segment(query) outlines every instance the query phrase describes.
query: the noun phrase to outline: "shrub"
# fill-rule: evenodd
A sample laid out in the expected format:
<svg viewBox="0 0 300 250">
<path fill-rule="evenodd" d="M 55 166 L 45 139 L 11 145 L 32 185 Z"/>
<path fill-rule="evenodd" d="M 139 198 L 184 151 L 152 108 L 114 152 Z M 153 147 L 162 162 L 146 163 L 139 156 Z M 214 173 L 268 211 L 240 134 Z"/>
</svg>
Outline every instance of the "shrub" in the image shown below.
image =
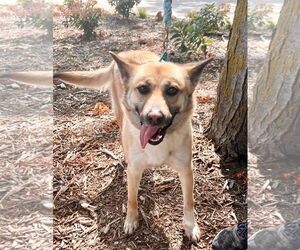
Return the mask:
<svg viewBox="0 0 300 250">
<path fill-rule="evenodd" d="M 198 56 L 203 53 L 206 57 L 207 51 L 207 46 L 213 42 L 213 41 L 209 39 L 203 34 L 195 32 L 195 26 L 190 24 L 189 22 L 179 21 L 180 22 L 176 22 L 171 30 L 172 36 L 171 35 L 171 40 L 173 40 L 175 46 L 182 52 L 186 52 L 190 51 L 196 55 Z"/>
<path fill-rule="evenodd" d="M 213 41 L 207 38 L 207 36 L 225 28 L 230 28 L 230 23 L 227 19 L 228 9 L 224 9 L 224 7 L 221 9 L 217 8 L 214 4 L 208 4 L 197 12 L 193 11 L 188 14 L 189 19 L 186 21 L 179 21 L 174 24 L 172 29 L 170 30 L 172 35 L 170 40 L 173 40 L 175 46 L 182 52 L 186 52 L 190 51 L 197 55 L 202 53 L 207 54 L 207 46 L 213 42 Z"/>
<path fill-rule="evenodd" d="M 276 25 L 275 23 L 270 20 L 268 20 L 266 26 L 265 26 L 267 30 L 271 30 L 271 31 L 275 29 Z"/>
<path fill-rule="evenodd" d="M 14 6 L 12 10 L 13 10 L 18 17 L 20 19 L 15 23 L 19 26 L 17 27 L 23 28 L 27 25 L 40 29 L 42 29 L 47 30 L 47 34 L 51 37 L 52 37 L 53 31 L 53 27 L 52 12 L 51 5 L 46 3 L 42 0 L 18 0 L 17 2 L 17 6 Z"/>
<path fill-rule="evenodd" d="M 224 26 L 222 28 L 223 30 L 230 31 L 232 28 L 232 23 L 228 20 L 226 20 Z"/>
<path fill-rule="evenodd" d="M 190 10 L 192 11 L 188 11 L 186 14 L 186 17 L 192 19 L 197 15 L 197 11 L 195 10 Z"/>
<path fill-rule="evenodd" d="M 146 8 L 138 8 L 137 12 L 137 16 L 140 18 L 144 19 L 148 17 L 148 13 Z"/>
<path fill-rule="evenodd" d="M 218 9 L 219 16 L 220 15 L 224 17 L 224 18 L 228 18 L 227 17 L 230 12 L 231 4 L 229 3 L 221 3 L 223 4 L 219 4 Z"/>
<path fill-rule="evenodd" d="M 74 4 L 74 0 L 64 0 L 64 2 L 63 2 L 65 6 L 68 6 L 66 7 L 71 8 Z"/>
<path fill-rule="evenodd" d="M 171 30 L 170 31 L 172 35 L 170 39 L 173 40 L 175 46 L 182 52 L 187 52 L 189 49 L 188 43 L 189 44 L 191 39 L 190 38 L 191 30 L 188 22 L 180 21 L 177 22 L 175 22 Z"/>
<path fill-rule="evenodd" d="M 223 18 L 223 22 L 221 24 L 220 30 L 225 30 L 230 31 L 232 27 L 232 24 L 228 16 L 228 15 L 230 12 L 231 4 L 229 3 L 223 3 L 219 5 L 218 11 L 219 15 Z"/>
<path fill-rule="evenodd" d="M 130 15 L 132 10 L 134 6 L 139 4 L 141 0 L 108 0 L 109 3 L 114 7 L 117 12 L 118 13 L 124 17 L 122 18 L 129 18 L 129 14 Z"/>
<path fill-rule="evenodd" d="M 248 26 L 249 30 L 254 30 L 273 29 L 275 25 L 272 21 L 271 21 L 269 16 L 270 14 L 273 10 L 272 6 L 267 4 L 260 4 L 258 5 L 257 5 L 253 8 L 250 9 L 248 17 Z"/>
<path fill-rule="evenodd" d="M 95 30 L 98 26 L 101 19 L 102 15 L 101 9 L 95 7 L 97 1 L 93 0 L 88 0 L 86 3 L 81 0 L 65 0 L 64 2 L 67 7 L 62 10 L 65 16 L 65 20 L 63 23 L 65 27 L 70 27 L 72 26 L 84 31 L 83 37 L 88 40 L 93 39 L 96 35 Z"/>
<path fill-rule="evenodd" d="M 225 24 L 224 16 L 220 14 L 219 9 L 214 5 L 216 4 L 207 4 L 205 7 L 201 8 L 199 12 L 192 18 L 192 23 L 195 27 L 195 31 L 204 35 L 207 35 L 213 33 L 214 33 L 222 28 L 221 27 Z"/>
</svg>

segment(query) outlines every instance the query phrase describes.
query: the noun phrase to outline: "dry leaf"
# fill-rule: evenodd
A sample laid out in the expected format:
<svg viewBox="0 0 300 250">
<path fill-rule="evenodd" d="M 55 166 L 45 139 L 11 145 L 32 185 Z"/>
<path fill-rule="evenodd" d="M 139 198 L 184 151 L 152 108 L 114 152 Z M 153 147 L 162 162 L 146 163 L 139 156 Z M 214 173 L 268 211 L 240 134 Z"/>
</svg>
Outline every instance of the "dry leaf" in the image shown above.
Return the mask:
<svg viewBox="0 0 300 250">
<path fill-rule="evenodd" d="M 101 102 L 100 102 L 96 103 L 96 104 L 93 111 L 93 115 L 96 116 L 100 116 L 104 114 L 104 113 L 108 113 L 110 110 L 110 108 L 108 106 Z"/>
<path fill-rule="evenodd" d="M 207 96 L 197 96 L 196 98 L 198 103 L 204 104 L 206 103 L 210 103 L 214 101 L 214 97 L 206 95 Z"/>
</svg>

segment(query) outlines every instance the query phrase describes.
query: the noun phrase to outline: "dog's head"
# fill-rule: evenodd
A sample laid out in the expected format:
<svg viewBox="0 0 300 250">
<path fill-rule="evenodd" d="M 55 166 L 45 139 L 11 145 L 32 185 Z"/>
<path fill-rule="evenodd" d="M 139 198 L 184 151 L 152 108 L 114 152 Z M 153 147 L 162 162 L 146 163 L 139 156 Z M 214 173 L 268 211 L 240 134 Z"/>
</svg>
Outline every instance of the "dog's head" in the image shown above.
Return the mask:
<svg viewBox="0 0 300 250">
<path fill-rule="evenodd" d="M 192 111 L 193 103 L 192 95 L 196 86 L 200 75 L 204 68 L 212 59 L 208 59 L 203 62 L 181 65 L 165 62 L 151 62 L 143 64 L 135 64 L 117 55 L 111 53 L 117 65 L 122 77 L 125 92 L 123 103 L 128 111 L 128 115 L 131 121 L 140 131 L 141 146 L 144 148 L 146 144 L 157 145 L 162 142 L 167 131 L 171 131 L 182 124 L 185 120 L 189 118 Z"/>
</svg>

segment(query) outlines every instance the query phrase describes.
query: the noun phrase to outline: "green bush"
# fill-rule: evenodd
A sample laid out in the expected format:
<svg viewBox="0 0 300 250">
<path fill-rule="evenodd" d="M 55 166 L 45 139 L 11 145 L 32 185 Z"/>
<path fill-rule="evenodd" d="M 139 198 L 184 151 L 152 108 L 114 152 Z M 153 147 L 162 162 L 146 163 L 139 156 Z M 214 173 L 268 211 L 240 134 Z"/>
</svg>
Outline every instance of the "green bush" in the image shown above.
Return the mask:
<svg viewBox="0 0 300 250">
<path fill-rule="evenodd" d="M 97 1 L 93 0 L 88 0 L 86 3 L 81 0 L 65 0 L 66 8 L 62 9 L 65 16 L 65 20 L 63 23 L 67 28 L 72 26 L 84 31 L 83 37 L 88 40 L 92 39 L 96 36 L 95 29 L 97 28 L 102 17 L 101 9 L 95 7 Z"/>
<path fill-rule="evenodd" d="M 232 23 L 228 20 L 226 20 L 224 26 L 221 28 L 226 31 L 230 31 L 232 28 Z"/>
<path fill-rule="evenodd" d="M 173 40 L 175 46 L 182 52 L 186 52 L 190 51 L 196 55 L 198 56 L 203 53 L 205 56 L 207 53 L 207 45 L 211 44 L 213 41 L 207 38 L 204 34 L 198 33 L 195 30 L 195 25 L 191 25 L 189 22 L 179 21 L 180 22 L 176 22 L 171 30 L 172 36 L 171 35 L 171 40 Z"/>
<path fill-rule="evenodd" d="M 195 31 L 204 35 L 206 35 L 217 32 L 219 30 L 224 26 L 225 22 L 224 16 L 219 13 L 219 9 L 214 5 L 216 4 L 207 4 L 205 7 L 201 8 L 199 12 L 193 16 L 192 21 L 192 25 L 196 26 L 195 27 Z"/>
<path fill-rule="evenodd" d="M 254 7 L 250 9 L 248 17 L 248 26 L 249 30 L 263 30 L 268 29 L 272 30 L 275 26 L 275 24 L 271 21 L 269 16 L 270 14 L 273 10 L 272 6 L 267 4 L 259 4 Z"/>
<path fill-rule="evenodd" d="M 275 29 L 276 25 L 275 23 L 270 20 L 268 20 L 265 27 L 266 27 L 267 30 L 271 30 L 271 31 Z"/>
<path fill-rule="evenodd" d="M 68 6 L 66 7 L 71 8 L 74 4 L 74 0 L 64 0 L 64 2 L 63 2 L 65 6 Z"/>
<path fill-rule="evenodd" d="M 230 13 L 231 5 L 230 3 L 221 3 L 223 4 L 219 4 L 218 9 L 218 15 L 222 17 L 220 18 L 223 18 L 220 28 L 221 30 L 230 31 L 232 27 L 232 23 L 231 23 L 229 18 L 228 15 Z"/>
<path fill-rule="evenodd" d="M 187 52 L 189 49 L 189 44 L 191 40 L 191 29 L 188 22 L 180 21 L 176 22 L 175 22 L 171 30 L 170 31 L 172 35 L 170 39 L 173 40 L 175 46 L 182 52 Z"/>
<path fill-rule="evenodd" d="M 51 5 L 42 0 L 18 0 L 17 2 L 17 6 L 15 6 L 13 10 L 18 17 L 20 19 L 15 22 L 19 26 L 17 27 L 23 28 L 27 25 L 40 29 L 42 29 L 47 30 L 47 34 L 51 37 L 52 37 L 53 31 L 53 27 L 52 12 Z"/>
<path fill-rule="evenodd" d="M 144 19 L 148 17 L 148 13 L 146 8 L 138 8 L 137 12 L 137 16 L 140 18 Z"/>
<path fill-rule="evenodd" d="M 227 12 L 222 11 L 213 4 L 208 4 L 197 12 L 190 12 L 188 21 L 179 21 L 175 23 L 170 31 L 171 33 L 171 40 L 173 40 L 175 46 L 182 52 L 186 52 L 190 51 L 197 55 L 202 53 L 207 54 L 207 46 L 213 42 L 213 41 L 207 38 L 208 35 L 215 33 L 220 30 L 226 28 L 230 28 L 230 22 L 226 18 Z"/>
<path fill-rule="evenodd" d="M 108 0 L 109 3 L 114 7 L 117 12 L 118 13 L 124 17 L 122 18 L 129 18 L 129 15 L 133 12 L 131 12 L 134 6 L 139 4 L 141 0 Z"/>
</svg>

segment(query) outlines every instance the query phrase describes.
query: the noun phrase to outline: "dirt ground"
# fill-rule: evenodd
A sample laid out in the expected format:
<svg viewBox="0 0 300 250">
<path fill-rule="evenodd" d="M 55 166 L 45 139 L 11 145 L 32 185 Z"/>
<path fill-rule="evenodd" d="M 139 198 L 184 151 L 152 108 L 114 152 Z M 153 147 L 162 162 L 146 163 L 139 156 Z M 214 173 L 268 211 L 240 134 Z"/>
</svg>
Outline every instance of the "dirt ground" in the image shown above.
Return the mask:
<svg viewBox="0 0 300 250">
<path fill-rule="evenodd" d="M 146 171 L 141 182 L 139 196 L 140 224 L 136 232 L 130 236 L 125 236 L 123 232 L 126 204 L 126 165 L 120 144 L 119 131 L 112 113 L 110 100 L 107 92 L 76 88 L 56 81 L 53 94 L 53 114 L 52 110 L 52 91 L 18 84 L 7 81 L 1 82 L 1 131 L 5 131 L 1 136 L 1 151 L 3 156 L 0 188 L 1 200 L 1 229 L 0 246 L 4 249 L 19 248 L 48 249 L 52 248 L 47 239 L 52 238 L 51 221 L 53 208 L 53 243 L 55 249 L 210 249 L 211 241 L 220 230 L 245 219 L 247 215 L 246 194 L 246 177 L 239 162 L 224 164 L 215 153 L 213 143 L 204 136 L 204 131 L 210 120 L 216 96 L 216 89 L 226 49 L 226 40 L 216 39 L 209 51 L 218 58 L 208 66 L 195 93 L 197 106 L 193 118 L 193 160 L 195 180 L 195 207 L 197 218 L 202 234 L 201 241 L 196 245 L 191 245 L 184 235 L 182 223 L 182 195 L 178 176 L 166 166 Z M 98 38 L 89 42 L 81 40 L 80 31 L 63 28 L 61 17 L 56 16 L 54 22 L 53 61 L 54 71 L 78 70 L 90 70 L 107 66 L 112 60 L 107 51 L 116 52 L 133 49 L 147 49 L 162 55 L 163 26 L 152 18 L 145 20 L 134 18 L 129 21 L 125 21 L 113 15 L 108 15 L 97 30 Z M 22 30 L 14 28 L 23 34 L 12 31 L 5 41 L 9 49 L 19 48 L 19 51 L 8 52 L 1 59 L 1 70 L 48 70 L 52 56 L 49 50 L 37 49 L 37 40 L 44 41 L 43 46 L 48 46 L 44 33 L 28 29 Z M 175 51 L 174 61 L 180 63 L 199 60 L 177 52 L 171 44 L 170 49 Z M 2 35 L 7 34 L 13 24 L 11 17 L 2 17 L 3 28 Z M 54 205 L 52 202 L 52 180 Z M 26 45 L 28 50 L 20 49 Z"/>
<path fill-rule="evenodd" d="M 0 88 L 0 249 L 52 249 L 53 204 L 52 199 L 52 134 L 53 124 L 52 101 L 52 89 L 42 89 L 7 81 L 0 81 Z M 52 70 L 52 43 L 44 36 L 46 32 L 28 27 L 20 30 L 15 24 L 16 19 L 7 7 L 0 6 L 0 23 L 1 27 L 0 34 L 0 72 L 9 71 Z"/>
<path fill-rule="evenodd" d="M 195 206 L 198 222 L 202 231 L 201 242 L 192 246 L 184 236 L 182 224 L 182 196 L 178 176 L 166 166 L 146 172 L 142 180 L 139 194 L 140 224 L 138 230 L 131 236 L 125 236 L 122 229 L 126 211 L 126 166 L 119 138 L 119 130 L 114 119 L 108 92 L 76 88 L 57 82 L 54 89 L 42 89 L 7 81 L 0 81 L 0 213 L 0 249 L 52 249 L 53 245 L 55 249 L 210 249 L 211 239 L 223 228 L 233 225 L 247 217 L 246 189 L 247 179 L 238 162 L 224 164 L 214 152 L 214 144 L 203 135 L 212 113 L 219 76 L 226 50 L 226 40 L 215 39 L 209 52 L 218 58 L 206 68 L 195 94 L 197 105 L 193 118 L 193 159 L 195 179 Z M 107 51 L 117 52 L 132 49 L 147 49 L 162 55 L 163 27 L 153 19 L 144 20 L 135 18 L 125 21 L 113 15 L 108 15 L 97 30 L 98 38 L 92 42 L 81 41 L 81 32 L 63 27 L 61 17 L 56 16 L 54 24 L 54 41 L 46 37 L 46 32 L 28 27 L 20 30 L 15 24 L 16 20 L 5 6 L 0 9 L 0 50 L 0 71 L 52 70 L 52 64 L 55 71 L 78 70 L 90 70 L 107 66 L 112 59 Z M 251 234 L 259 229 L 280 224 L 299 217 L 299 177 L 292 171 L 283 171 L 285 164 L 281 164 L 275 172 L 273 163 L 263 169 L 250 154 L 248 169 L 248 213 L 251 224 Z M 249 53 L 249 91 L 255 84 L 256 76 L 262 64 L 271 35 L 248 36 Z M 177 52 L 171 44 L 170 49 L 175 51 L 174 61 L 181 63 L 198 60 Z M 249 92 L 249 102 L 253 98 Z"/>
</svg>

